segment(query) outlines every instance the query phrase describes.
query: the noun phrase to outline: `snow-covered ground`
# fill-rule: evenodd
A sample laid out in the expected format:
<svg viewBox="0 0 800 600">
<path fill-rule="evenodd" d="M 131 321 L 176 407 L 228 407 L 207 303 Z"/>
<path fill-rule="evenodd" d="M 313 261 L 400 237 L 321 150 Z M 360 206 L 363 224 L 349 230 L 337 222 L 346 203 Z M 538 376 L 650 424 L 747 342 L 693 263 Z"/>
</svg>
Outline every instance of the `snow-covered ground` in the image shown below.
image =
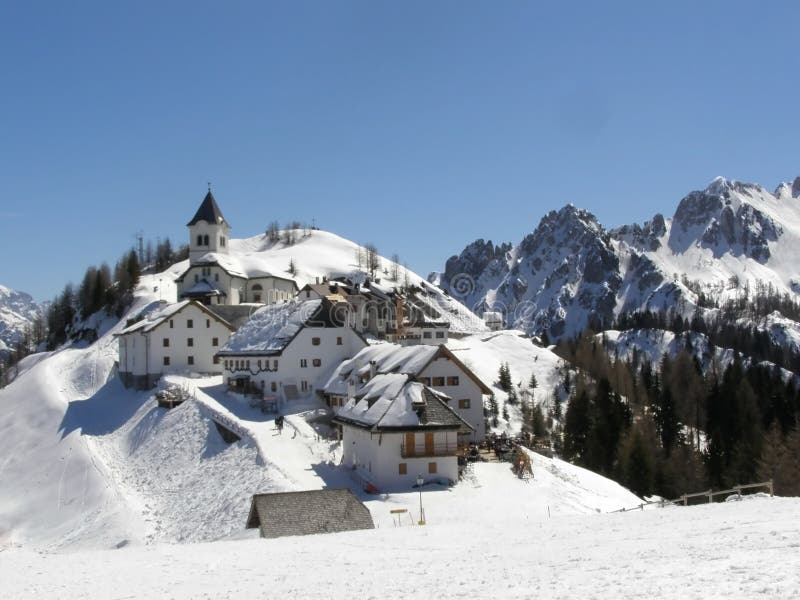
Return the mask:
<svg viewBox="0 0 800 600">
<path fill-rule="evenodd" d="M 571 598 L 793 598 L 800 589 L 800 499 L 759 498 L 721 504 L 669 508 L 638 512 L 548 518 L 547 513 L 531 510 L 524 518 L 504 513 L 501 506 L 489 502 L 459 521 L 441 522 L 428 510 L 428 526 L 381 526 L 377 530 L 270 540 L 257 539 L 175 546 L 140 546 L 114 550 L 45 555 L 26 550 L 5 552 L 0 555 L 0 576 L 4 598 L 134 599 L 159 597 L 176 599 L 273 598 Z"/>
</svg>

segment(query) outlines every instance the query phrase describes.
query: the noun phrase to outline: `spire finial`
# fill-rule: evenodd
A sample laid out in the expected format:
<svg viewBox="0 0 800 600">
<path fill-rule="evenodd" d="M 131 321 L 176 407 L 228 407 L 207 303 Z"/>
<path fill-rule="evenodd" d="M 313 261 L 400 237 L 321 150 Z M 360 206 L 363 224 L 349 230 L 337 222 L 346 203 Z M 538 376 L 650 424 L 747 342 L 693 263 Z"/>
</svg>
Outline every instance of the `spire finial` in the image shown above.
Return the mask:
<svg viewBox="0 0 800 600">
<path fill-rule="evenodd" d="M 208 191 L 210 194 L 211 190 L 211 182 L 209 182 L 211 181 L 207 182 L 208 187 Z"/>
</svg>

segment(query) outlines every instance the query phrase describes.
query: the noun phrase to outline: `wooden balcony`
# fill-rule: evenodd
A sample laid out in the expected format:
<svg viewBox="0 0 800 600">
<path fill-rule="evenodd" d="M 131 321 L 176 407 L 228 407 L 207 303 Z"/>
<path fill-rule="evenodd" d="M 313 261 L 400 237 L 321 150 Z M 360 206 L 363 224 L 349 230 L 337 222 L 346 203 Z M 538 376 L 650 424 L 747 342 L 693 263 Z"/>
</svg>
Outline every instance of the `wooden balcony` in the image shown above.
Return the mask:
<svg viewBox="0 0 800 600">
<path fill-rule="evenodd" d="M 456 442 L 442 443 L 408 446 L 404 443 L 401 444 L 401 458 L 418 458 L 452 456 L 456 456 L 458 448 Z"/>
</svg>

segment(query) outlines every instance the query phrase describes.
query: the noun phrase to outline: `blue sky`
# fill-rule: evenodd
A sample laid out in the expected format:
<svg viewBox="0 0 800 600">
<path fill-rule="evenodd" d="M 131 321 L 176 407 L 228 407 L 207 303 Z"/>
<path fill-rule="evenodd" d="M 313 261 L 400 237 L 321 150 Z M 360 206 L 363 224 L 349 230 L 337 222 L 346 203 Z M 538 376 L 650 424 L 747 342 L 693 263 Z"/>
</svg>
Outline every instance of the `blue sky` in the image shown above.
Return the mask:
<svg viewBox="0 0 800 600">
<path fill-rule="evenodd" d="M 800 60 L 796 34 L 800 5 L 795 2 L 544 3 L 536 2 L 364 2 L 7 2 L 0 4 L 0 225 L 1 283 L 46 299 L 57 293 L 68 280 L 79 281 L 86 266 L 115 259 L 133 243 L 136 231 L 184 242 L 186 225 L 210 182 L 236 238 L 256 235 L 271 221 L 306 220 L 356 241 L 374 243 L 385 256 L 395 253 L 424 276 L 477 237 L 517 243 L 548 212 L 570 202 L 594 212 L 606 227 L 647 219 L 657 212 L 671 215 L 682 195 L 720 175 L 773 187 L 800 174 L 797 139 Z"/>
</svg>

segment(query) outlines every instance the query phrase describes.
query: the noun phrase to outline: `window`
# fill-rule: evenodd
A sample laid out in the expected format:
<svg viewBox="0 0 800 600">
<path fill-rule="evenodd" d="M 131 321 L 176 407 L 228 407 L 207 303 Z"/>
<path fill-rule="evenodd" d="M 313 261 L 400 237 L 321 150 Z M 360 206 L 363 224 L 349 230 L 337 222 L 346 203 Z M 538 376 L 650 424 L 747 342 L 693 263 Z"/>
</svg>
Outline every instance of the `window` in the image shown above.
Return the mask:
<svg viewBox="0 0 800 600">
<path fill-rule="evenodd" d="M 257 366 L 260 371 L 262 367 L 262 361 L 259 359 L 257 362 Z"/>
<path fill-rule="evenodd" d="M 432 333 L 430 331 L 427 331 L 423 332 L 423 338 L 428 339 L 429 339 L 432 337 Z"/>
<path fill-rule="evenodd" d="M 188 319 L 187 322 L 187 328 L 193 328 L 193 321 L 192 319 Z"/>
<path fill-rule="evenodd" d="M 312 345 L 316 346 L 320 345 L 320 338 L 318 337 L 313 337 L 312 340 Z"/>
<path fill-rule="evenodd" d="M 195 283 L 198 283 L 199 281 L 199 276 L 200 275 L 196 274 L 195 273 L 194 278 Z"/>
<path fill-rule="evenodd" d="M 202 236 L 202 235 L 197 235 L 196 241 L 196 245 L 201 247 L 203 239 Z"/>
<path fill-rule="evenodd" d="M 187 358 L 188 365 L 194 365 L 194 357 L 191 355 L 190 354 Z"/>
<path fill-rule="evenodd" d="M 213 358 L 213 364 L 217 365 L 218 364 L 220 363 L 219 357 L 216 354 Z"/>
<path fill-rule="evenodd" d="M 218 282 L 219 280 L 219 274 L 217 273 L 215 273 L 214 276 L 215 281 Z"/>
<path fill-rule="evenodd" d="M 209 244 L 209 237 L 208 235 L 204 235 L 203 238 L 203 245 L 208 246 Z"/>
<path fill-rule="evenodd" d="M 193 347 L 193 338 L 187 338 L 187 346 L 189 347 Z"/>
<path fill-rule="evenodd" d="M 210 328 L 210 319 L 206 319 L 206 328 Z"/>
<path fill-rule="evenodd" d="M 230 361 L 226 360 L 224 362 L 224 367 L 227 371 L 229 368 L 229 362 Z"/>
<path fill-rule="evenodd" d="M 217 337 L 213 337 L 215 338 L 212 338 L 212 347 L 216 347 L 219 345 L 219 341 Z M 259 362 L 259 369 L 260 367 L 260 360 Z"/>
<path fill-rule="evenodd" d="M 436 338 L 438 339 L 442 339 L 446 336 L 445 335 L 443 331 L 437 331 L 436 334 Z"/>
<path fill-rule="evenodd" d="M 220 239 L 220 245 L 221 247 L 225 247 L 226 240 L 224 236 L 221 236 Z"/>
<path fill-rule="evenodd" d="M 471 405 L 470 399 L 460 399 L 458 405 L 460 410 L 461 409 L 468 409 L 472 406 Z"/>
<path fill-rule="evenodd" d="M 300 367 L 302 368 L 306 368 L 307 366 L 307 359 L 300 359 Z"/>
<path fill-rule="evenodd" d="M 169 338 L 163 338 L 163 347 L 169 347 Z"/>
<path fill-rule="evenodd" d="M 342 337 L 337 337 L 336 345 L 337 344 L 339 346 L 343 345 L 343 341 Z"/>
<path fill-rule="evenodd" d="M 255 293 L 253 297 L 253 302 L 256 303 L 261 303 L 261 294 L 257 293 Z"/>
<path fill-rule="evenodd" d="M 278 360 L 274 360 L 273 363 L 273 370 L 277 371 L 278 367 Z"/>
<path fill-rule="evenodd" d="M 399 463 L 399 470 L 398 468 L 399 475 L 406 475 L 407 473 L 407 463 Z"/>
<path fill-rule="evenodd" d="M 425 385 L 429 386 L 431 385 L 431 381 L 430 377 L 421 377 L 419 381 Z"/>
<path fill-rule="evenodd" d="M 169 366 L 170 364 L 170 358 L 169 356 L 165 356 L 164 358 L 163 356 L 163 365 L 165 366 Z"/>
<path fill-rule="evenodd" d="M 321 359 L 316 358 L 312 360 L 312 365 L 315 367 L 320 367 L 321 365 Z"/>
<path fill-rule="evenodd" d="M 437 463 L 435 462 L 429 462 L 428 465 L 428 473 L 431 474 L 436 474 L 437 472 Z"/>
<path fill-rule="evenodd" d="M 272 392 L 277 392 L 277 383 L 274 381 L 272 381 L 270 385 L 270 388 Z"/>
<path fill-rule="evenodd" d="M 451 376 L 447 377 L 447 385 L 450 386 L 458 386 L 459 384 L 459 377 L 457 376 Z"/>
<path fill-rule="evenodd" d="M 169 322 L 169 326 L 171 329 L 175 327 L 174 326 L 173 320 L 170 320 Z"/>
<path fill-rule="evenodd" d="M 432 379 L 432 383 L 433 387 L 440 387 L 445 385 L 445 378 L 443 377 L 433 377 Z"/>
<path fill-rule="evenodd" d="M 301 380 L 301 392 L 307 392 L 309 387 L 307 381 L 303 380 L 302 382 Z"/>
</svg>

